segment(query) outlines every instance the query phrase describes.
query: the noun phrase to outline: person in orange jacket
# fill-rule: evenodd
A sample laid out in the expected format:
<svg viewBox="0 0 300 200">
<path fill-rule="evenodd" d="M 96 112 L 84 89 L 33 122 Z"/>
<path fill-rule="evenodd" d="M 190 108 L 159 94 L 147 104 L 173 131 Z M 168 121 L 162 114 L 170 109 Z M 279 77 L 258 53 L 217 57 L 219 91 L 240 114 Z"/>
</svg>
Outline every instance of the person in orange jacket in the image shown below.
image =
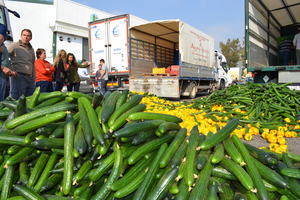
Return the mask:
<svg viewBox="0 0 300 200">
<path fill-rule="evenodd" d="M 40 87 L 40 92 L 51 92 L 53 91 L 53 87 L 52 80 L 53 74 L 55 69 L 54 68 L 49 62 L 45 60 L 46 58 L 46 53 L 45 49 L 42 49 L 40 48 L 36 50 L 36 55 L 37 59 L 36 59 L 34 64 L 35 68 L 36 76 L 36 87 Z"/>
</svg>

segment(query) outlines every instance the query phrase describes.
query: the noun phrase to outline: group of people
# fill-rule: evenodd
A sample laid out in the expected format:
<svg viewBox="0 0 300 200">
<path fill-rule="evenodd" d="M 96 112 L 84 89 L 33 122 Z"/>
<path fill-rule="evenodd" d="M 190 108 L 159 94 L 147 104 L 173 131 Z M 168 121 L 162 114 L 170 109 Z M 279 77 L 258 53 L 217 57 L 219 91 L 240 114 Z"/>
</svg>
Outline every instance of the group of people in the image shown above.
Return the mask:
<svg viewBox="0 0 300 200">
<path fill-rule="evenodd" d="M 10 87 L 9 94 L 12 98 L 17 99 L 22 95 L 28 96 L 32 95 L 36 87 L 40 87 L 41 92 L 61 91 L 64 85 L 67 85 L 67 91 L 79 91 L 80 85 L 80 78 L 78 72 L 78 68 L 87 68 L 92 63 L 89 63 L 84 60 L 79 65 L 73 53 L 68 53 L 64 50 L 60 50 L 54 60 L 54 64 L 52 66 L 46 59 L 46 53 L 45 49 L 39 48 L 35 52 L 30 42 L 32 38 L 32 31 L 28 29 L 22 29 L 20 40 L 12 43 L 7 48 L 4 44 L 6 36 L 6 30 L 0 28 L 0 64 L 1 68 L 0 73 L 0 101 L 4 100 L 7 83 Z M 105 66 L 105 62 L 102 58 L 99 65 L 99 69 L 96 74 L 96 80 L 99 81 L 100 88 L 100 92 L 104 93 L 106 89 L 106 82 L 108 77 L 107 70 Z M 53 87 L 53 82 L 55 83 L 55 87 Z"/>
</svg>

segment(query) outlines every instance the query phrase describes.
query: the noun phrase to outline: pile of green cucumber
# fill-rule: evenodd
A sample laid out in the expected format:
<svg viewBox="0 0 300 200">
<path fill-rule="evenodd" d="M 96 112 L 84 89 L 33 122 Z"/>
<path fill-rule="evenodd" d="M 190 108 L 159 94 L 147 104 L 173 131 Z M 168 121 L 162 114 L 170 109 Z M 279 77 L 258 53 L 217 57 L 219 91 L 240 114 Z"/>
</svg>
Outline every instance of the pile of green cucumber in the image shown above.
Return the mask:
<svg viewBox="0 0 300 200">
<path fill-rule="evenodd" d="M 62 200 L 66 199 L 91 200 L 121 199 L 144 200 L 172 199 L 183 200 L 207 200 L 222 199 L 227 200 L 286 199 L 295 200 L 300 199 L 300 155 L 288 153 L 280 155 L 262 150 L 244 143 L 236 136 L 231 136 L 232 131 L 240 124 L 238 119 L 229 120 L 226 125 L 215 134 L 204 136 L 196 126 L 187 135 L 187 130 L 180 127 L 181 119 L 172 115 L 144 112 L 146 106 L 140 103 L 143 97 L 124 91 L 107 92 L 104 96 L 83 94 L 76 92 L 61 93 L 57 92 L 41 94 L 38 88 L 30 98 L 21 97 L 18 101 L 6 99 L 0 110 L 2 122 L 0 133 L 0 200 Z"/>
<path fill-rule="evenodd" d="M 292 90 L 287 87 L 290 84 L 281 84 L 281 85 L 273 83 L 266 84 L 248 83 L 245 85 L 233 85 L 226 89 L 213 92 L 210 96 L 198 99 L 192 102 L 192 107 L 203 110 L 207 113 L 206 116 L 216 121 L 221 121 L 215 116 L 234 118 L 244 118 L 241 123 L 251 124 L 255 126 L 259 123 L 261 128 L 277 129 L 278 126 L 284 126 L 285 124 L 296 125 L 297 121 L 297 118 L 300 119 L 300 92 L 298 91 Z M 223 105 L 225 112 L 215 111 L 211 109 L 215 105 Z M 288 117 L 291 121 L 287 123 L 284 119 Z M 246 112 L 244 114 L 237 111 L 238 109 Z"/>
</svg>

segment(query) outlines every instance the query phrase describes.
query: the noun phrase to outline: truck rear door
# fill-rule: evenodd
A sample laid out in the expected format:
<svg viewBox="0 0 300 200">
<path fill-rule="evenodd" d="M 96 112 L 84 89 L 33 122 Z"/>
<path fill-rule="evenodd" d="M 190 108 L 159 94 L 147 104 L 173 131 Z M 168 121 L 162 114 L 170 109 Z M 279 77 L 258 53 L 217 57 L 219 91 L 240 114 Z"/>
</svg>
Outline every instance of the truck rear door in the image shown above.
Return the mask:
<svg viewBox="0 0 300 200">
<path fill-rule="evenodd" d="M 90 38 L 91 60 L 95 64 L 94 69 L 94 73 L 97 68 L 100 59 L 105 59 L 110 74 L 115 74 L 128 73 L 128 15 L 119 16 L 98 21 L 93 23 L 90 27 Z"/>
</svg>

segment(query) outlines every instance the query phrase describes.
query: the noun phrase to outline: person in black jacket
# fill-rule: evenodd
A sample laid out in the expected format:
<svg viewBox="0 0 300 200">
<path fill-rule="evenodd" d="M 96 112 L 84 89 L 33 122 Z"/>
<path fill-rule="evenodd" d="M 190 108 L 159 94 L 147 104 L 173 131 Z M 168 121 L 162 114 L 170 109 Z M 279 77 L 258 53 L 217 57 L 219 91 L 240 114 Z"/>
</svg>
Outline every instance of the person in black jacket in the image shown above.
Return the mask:
<svg viewBox="0 0 300 200">
<path fill-rule="evenodd" d="M 56 91 L 61 91 L 63 87 L 65 82 L 66 82 L 66 58 L 67 54 L 65 50 L 60 50 L 55 58 L 54 63 L 55 70 L 54 72 L 55 90 Z"/>
</svg>

